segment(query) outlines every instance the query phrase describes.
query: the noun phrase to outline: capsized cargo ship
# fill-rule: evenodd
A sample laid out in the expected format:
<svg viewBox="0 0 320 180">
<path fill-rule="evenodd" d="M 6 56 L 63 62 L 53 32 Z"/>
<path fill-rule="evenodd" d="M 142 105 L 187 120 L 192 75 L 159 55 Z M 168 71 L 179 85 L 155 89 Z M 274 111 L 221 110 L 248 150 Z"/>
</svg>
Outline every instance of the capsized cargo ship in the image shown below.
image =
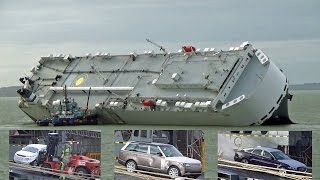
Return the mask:
<svg viewBox="0 0 320 180">
<path fill-rule="evenodd" d="M 64 90 L 68 90 L 68 95 L 74 99 L 80 107 L 87 107 L 88 111 L 97 115 L 99 124 L 117 124 L 194 125 L 211 125 L 244 126 L 266 124 L 291 123 L 288 113 L 288 99 L 293 98 L 288 92 L 289 84 L 288 80 L 281 70 L 276 66 L 262 50 L 253 48 L 248 42 L 244 42 L 238 47 L 232 47 L 228 50 L 218 50 L 211 48 L 198 49 L 192 46 L 184 46 L 176 52 L 168 52 L 163 47 L 159 46 L 163 52 L 146 51 L 140 54 L 133 52 L 126 55 L 112 55 L 108 53 L 98 53 L 94 55 L 76 56 L 60 54 L 41 57 L 39 64 L 31 70 L 32 76 L 20 78 L 24 86 L 16 92 L 20 93 L 19 108 L 35 121 L 51 117 L 50 111 L 53 107 L 53 102 L 64 98 Z M 87 100 L 89 91 L 91 91 L 89 105 Z"/>
</svg>

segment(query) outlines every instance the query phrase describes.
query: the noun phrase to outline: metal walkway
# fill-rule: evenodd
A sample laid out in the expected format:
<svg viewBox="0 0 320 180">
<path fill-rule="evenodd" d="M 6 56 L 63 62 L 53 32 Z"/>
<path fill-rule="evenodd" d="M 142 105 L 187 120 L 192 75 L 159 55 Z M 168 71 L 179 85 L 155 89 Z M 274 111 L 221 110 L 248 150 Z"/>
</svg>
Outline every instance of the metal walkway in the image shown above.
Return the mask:
<svg viewBox="0 0 320 180">
<path fill-rule="evenodd" d="M 248 164 L 232 161 L 221 159 L 219 159 L 218 168 L 220 172 L 224 173 L 224 175 L 228 175 L 229 174 L 229 180 L 231 176 L 237 176 L 236 180 L 242 180 L 250 178 L 259 179 L 285 180 L 291 180 L 289 179 L 298 180 L 311 180 L 312 178 L 312 174 L 307 172 L 302 172 L 283 169 L 280 169 L 263 166 Z"/>
<path fill-rule="evenodd" d="M 80 136 L 86 137 L 97 138 L 101 138 L 101 131 L 95 130 L 64 130 L 66 134 L 70 134 Z"/>
</svg>

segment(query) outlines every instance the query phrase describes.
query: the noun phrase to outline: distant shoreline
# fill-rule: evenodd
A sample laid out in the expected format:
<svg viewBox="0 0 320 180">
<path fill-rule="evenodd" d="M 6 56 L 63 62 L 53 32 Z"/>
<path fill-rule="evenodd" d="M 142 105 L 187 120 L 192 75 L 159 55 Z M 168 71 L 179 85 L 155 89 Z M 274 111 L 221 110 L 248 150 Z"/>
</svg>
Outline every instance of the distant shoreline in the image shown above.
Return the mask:
<svg viewBox="0 0 320 180">
<path fill-rule="evenodd" d="M 292 90 L 320 90 L 320 83 L 305 83 L 303 84 L 296 84 L 290 85 L 289 89 Z"/>
<path fill-rule="evenodd" d="M 23 86 L 11 86 L 9 87 L 4 87 L 0 88 L 0 97 L 17 97 L 18 95 L 16 91 Z"/>
<path fill-rule="evenodd" d="M 320 90 L 320 83 L 305 83 L 303 84 L 296 84 L 290 85 L 289 89 L 292 90 L 298 91 L 301 90 Z M 0 88 L 0 97 L 17 97 L 18 95 L 16 91 L 23 86 L 11 86 L 9 87 L 4 87 Z"/>
</svg>

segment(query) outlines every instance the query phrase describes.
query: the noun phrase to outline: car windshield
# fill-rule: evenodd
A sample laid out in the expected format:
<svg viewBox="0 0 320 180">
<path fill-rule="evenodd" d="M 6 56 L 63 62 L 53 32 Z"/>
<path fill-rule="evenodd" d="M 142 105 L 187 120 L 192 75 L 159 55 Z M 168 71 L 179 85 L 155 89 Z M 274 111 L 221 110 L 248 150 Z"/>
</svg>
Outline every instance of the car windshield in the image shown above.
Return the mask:
<svg viewBox="0 0 320 180">
<path fill-rule="evenodd" d="M 272 151 L 274 152 L 270 152 L 276 159 L 277 160 L 287 160 L 292 158 L 289 157 L 281 151 Z"/>
<path fill-rule="evenodd" d="M 38 152 L 38 149 L 34 147 L 28 146 L 27 146 L 21 151 L 26 151 L 34 153 Z"/>
<path fill-rule="evenodd" d="M 163 146 L 159 146 L 163 153 L 164 153 L 166 157 L 174 157 L 183 156 L 174 146 L 170 145 L 161 145 Z"/>
</svg>

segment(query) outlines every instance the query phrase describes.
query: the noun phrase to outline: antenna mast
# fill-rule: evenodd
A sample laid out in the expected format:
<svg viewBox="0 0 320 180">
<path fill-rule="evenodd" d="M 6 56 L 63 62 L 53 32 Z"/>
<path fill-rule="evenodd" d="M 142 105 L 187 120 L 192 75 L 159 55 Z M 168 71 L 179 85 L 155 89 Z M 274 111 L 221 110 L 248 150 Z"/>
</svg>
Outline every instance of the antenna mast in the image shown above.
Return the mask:
<svg viewBox="0 0 320 180">
<path fill-rule="evenodd" d="M 88 94 L 86 107 L 84 115 L 85 117 L 87 114 L 87 113 L 89 102 L 90 95 L 91 91 L 91 87 L 90 86 Z"/>
<path fill-rule="evenodd" d="M 166 48 L 164 48 L 160 45 L 154 42 L 149 39 L 146 39 L 146 41 L 150 43 L 159 48 L 160 48 L 160 51 L 162 51 L 166 54 L 168 54 L 168 52 L 164 49 Z"/>
</svg>

